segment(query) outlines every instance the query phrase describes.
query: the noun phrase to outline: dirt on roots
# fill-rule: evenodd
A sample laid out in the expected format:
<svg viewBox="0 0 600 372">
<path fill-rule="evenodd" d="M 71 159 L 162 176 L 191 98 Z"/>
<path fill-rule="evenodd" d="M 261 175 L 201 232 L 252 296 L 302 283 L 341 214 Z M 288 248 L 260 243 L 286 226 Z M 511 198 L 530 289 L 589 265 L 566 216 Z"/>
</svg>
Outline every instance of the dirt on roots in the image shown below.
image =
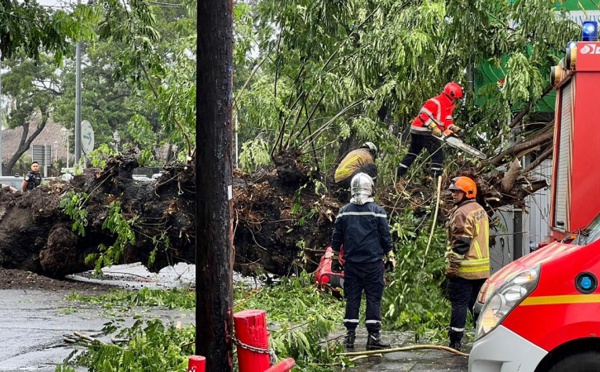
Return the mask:
<svg viewBox="0 0 600 372">
<path fill-rule="evenodd" d="M 24 270 L 14 269 L 8 269 L 0 268 L 0 290 L 31 290 L 54 291 L 75 291 L 79 293 L 91 294 L 95 293 L 99 294 L 107 292 L 115 287 L 64 279 L 55 279 Z"/>
</svg>

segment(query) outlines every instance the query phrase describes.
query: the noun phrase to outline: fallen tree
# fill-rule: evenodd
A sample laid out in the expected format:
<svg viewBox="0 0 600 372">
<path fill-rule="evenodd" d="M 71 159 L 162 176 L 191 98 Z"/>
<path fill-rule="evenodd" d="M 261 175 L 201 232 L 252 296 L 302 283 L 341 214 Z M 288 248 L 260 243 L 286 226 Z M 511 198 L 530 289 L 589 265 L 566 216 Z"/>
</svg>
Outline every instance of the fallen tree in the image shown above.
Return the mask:
<svg viewBox="0 0 600 372">
<path fill-rule="evenodd" d="M 236 268 L 246 274 L 257 274 L 263 270 L 280 275 L 287 275 L 295 269 L 315 270 L 320 257 L 330 242 L 335 216 L 340 207 L 348 202 L 347 196 L 339 200 L 332 188 L 318 187 L 329 182 L 317 180 L 308 174 L 309 167 L 295 158 L 291 152 L 279 156 L 288 160 L 252 175 L 237 174 L 234 192 Z M 519 161 L 514 160 L 506 171 L 487 170 L 471 165 L 460 166 L 461 172 L 443 178 L 442 187 L 446 189 L 452 177 L 463 175 L 472 177 L 478 185 L 477 201 L 487 210 L 490 217 L 499 208 L 509 205 L 525 208 L 525 197 L 546 186 L 546 180 L 538 180 L 524 173 Z M 433 180 L 425 178 L 406 181 L 401 184 L 378 185 L 376 200 L 386 208 L 392 223 L 395 214 L 404 214 L 407 208 L 421 218 L 430 214 L 433 209 L 435 192 Z M 442 193 L 441 211 L 438 220 L 442 222 L 452 207 L 451 195 L 447 191 Z"/>
<path fill-rule="evenodd" d="M 166 167 L 157 182 L 141 182 L 133 180 L 132 171 L 138 165 L 135 156 L 131 154 L 110 158 L 103 169 L 90 168 L 70 182 L 51 182 L 30 192 L 16 194 L 0 191 L 0 267 L 26 269 L 52 278 L 93 268 L 95 263 L 87 257 L 95 258 L 96 267 L 119 263 L 141 262 L 154 271 L 177 262 L 194 262 L 195 252 L 194 198 L 195 178 L 193 165 L 175 164 Z M 233 192 L 234 208 L 234 223 L 235 269 L 245 274 L 258 274 L 264 271 L 285 276 L 300 270 L 314 270 L 322 253 L 330 242 L 333 223 L 338 210 L 347 202 L 347 197 L 339 198 L 327 181 L 319 179 L 310 166 L 299 160 L 298 152 L 288 151 L 273 156 L 277 164 L 252 174 L 235 173 Z M 463 166 L 460 174 L 473 177 L 478 185 L 478 200 L 492 215 L 496 209 L 506 205 L 524 206 L 525 197 L 546 185 L 545 181 L 536 180 L 525 175 L 519 161 L 513 161 L 506 171 L 485 171 L 473 166 Z M 398 189 L 398 185 L 378 185 L 378 202 L 384 206 L 390 215 L 405 213 L 407 205 L 416 215 L 430 210 L 434 202 L 434 191 L 431 180 L 415 179 Z M 452 206 L 450 195 L 444 192 L 440 215 L 440 222 Z M 444 179 L 442 185 L 446 188 L 450 179 Z"/>
<path fill-rule="evenodd" d="M 61 277 L 68 274 L 89 269 L 95 264 L 85 259 L 90 255 L 100 258 L 99 266 L 115 263 L 142 262 L 154 271 L 179 261 L 193 262 L 195 246 L 194 213 L 194 167 L 182 165 L 174 165 L 166 167 L 162 176 L 155 183 L 133 181 L 132 172 L 138 164 L 134 154 L 109 158 L 104 169 L 89 168 L 68 183 L 52 181 L 29 192 L 13 194 L 6 191 L 0 192 L 0 267 L 24 269 L 51 277 Z"/>
</svg>

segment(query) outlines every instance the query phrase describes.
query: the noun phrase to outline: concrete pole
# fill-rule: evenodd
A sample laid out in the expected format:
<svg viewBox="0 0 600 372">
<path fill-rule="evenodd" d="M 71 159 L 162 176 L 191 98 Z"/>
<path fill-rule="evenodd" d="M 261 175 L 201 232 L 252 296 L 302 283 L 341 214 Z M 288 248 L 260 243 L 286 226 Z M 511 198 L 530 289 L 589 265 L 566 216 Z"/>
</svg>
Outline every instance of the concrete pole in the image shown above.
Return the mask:
<svg viewBox="0 0 600 372">
<path fill-rule="evenodd" d="M 77 42 L 76 47 L 76 92 L 75 115 L 75 163 L 77 163 L 81 156 L 81 42 Z M 78 0 L 77 4 L 80 5 L 80 0 Z"/>
<path fill-rule="evenodd" d="M 44 143 L 43 160 L 42 158 L 43 170 L 43 177 L 46 178 L 47 178 L 48 165 L 48 149 L 49 147 L 47 143 Z"/>
<path fill-rule="evenodd" d="M 68 130 L 67 135 L 67 152 L 66 163 L 66 167 L 69 168 L 69 164 L 70 148 L 69 144 L 70 142 L 70 130 Z"/>
<path fill-rule="evenodd" d="M 2 68 L 1 57 L 1 53 L 0 56 L 0 176 L 3 176 L 3 167 L 2 146 L 2 116 L 3 112 L 2 105 L 2 91 L 1 72 Z"/>
</svg>

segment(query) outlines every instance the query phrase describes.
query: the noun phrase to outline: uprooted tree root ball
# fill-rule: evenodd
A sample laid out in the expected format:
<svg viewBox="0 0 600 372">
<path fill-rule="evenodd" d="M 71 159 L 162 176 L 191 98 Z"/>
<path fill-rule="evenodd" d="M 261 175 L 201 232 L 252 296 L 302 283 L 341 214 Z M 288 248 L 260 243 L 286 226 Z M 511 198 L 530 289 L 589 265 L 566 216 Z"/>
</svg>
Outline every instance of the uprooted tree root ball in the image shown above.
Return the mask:
<svg viewBox="0 0 600 372">
<path fill-rule="evenodd" d="M 52 277 L 59 277 L 94 267 L 85 261 L 88 255 L 100 253 L 99 246 L 109 247 L 115 244 L 118 234 L 104 224 L 118 201 L 119 213 L 124 218 L 135 237 L 124 245 L 123 253 L 111 258 L 116 263 L 148 262 L 151 256 L 156 257 L 148 266 L 153 272 L 178 261 L 193 262 L 195 249 L 194 201 L 195 179 L 193 167 L 177 164 L 165 168 L 161 177 L 155 183 L 133 181 L 132 172 L 138 165 L 136 157 L 132 153 L 109 159 L 103 169 L 89 168 L 68 183 L 54 181 L 22 194 L 14 194 L 4 191 L 0 192 L 0 266 L 7 268 L 18 268 Z M 70 206 L 82 219 L 82 231 L 72 229 L 74 220 L 62 211 L 61 202 L 64 198 L 79 199 Z"/>
<path fill-rule="evenodd" d="M 154 271 L 177 262 L 194 262 L 196 246 L 195 231 L 195 170 L 192 164 L 172 164 L 166 167 L 157 182 L 141 182 L 133 180 L 132 171 L 139 165 L 133 153 L 110 158 L 103 169 L 89 168 L 68 183 L 54 181 L 23 194 L 0 191 L 0 267 L 22 269 L 47 276 L 58 277 L 92 268 L 94 263 L 85 260 L 91 253 L 102 259 L 97 267 L 111 264 L 141 262 Z M 308 165 L 300 161 L 298 154 L 292 151 L 276 154 L 276 165 L 250 175 L 236 170 L 233 176 L 233 222 L 236 271 L 253 276 L 264 271 L 279 275 L 287 275 L 301 270 L 314 271 L 323 252 L 330 242 L 333 225 L 337 212 L 348 200 L 348 193 L 340 192 L 316 176 Z M 546 185 L 512 173 L 508 178 L 503 172 L 481 173 L 464 166 L 462 175 L 472 176 L 478 184 L 478 200 L 491 215 L 496 208 L 509 204 L 523 206 L 525 196 Z M 411 179 L 395 185 L 378 185 L 377 199 L 390 214 L 408 212 L 429 218 L 435 199 L 435 182 L 430 179 Z M 442 193 L 439 222 L 447 215 L 452 205 L 449 193 Z M 122 247 L 118 254 L 108 248 L 117 245 Z M 449 179 L 444 178 L 442 187 L 447 187 Z M 77 218 L 80 224 L 73 228 Z"/>
<path fill-rule="evenodd" d="M 298 160 L 292 152 L 277 155 L 279 166 L 263 169 L 251 175 L 236 173 L 234 192 L 236 269 L 245 274 L 257 274 L 264 270 L 279 275 L 288 275 L 298 269 L 314 271 L 322 254 L 330 242 L 335 217 L 339 209 L 348 202 L 349 194 L 335 191 L 335 185 L 326 189 L 316 187 L 320 182 L 325 185 L 329 182 L 315 180 L 314 175 L 308 174 L 309 167 Z M 536 181 L 520 175 L 511 175 L 509 185 L 506 173 L 497 171 L 484 173 L 471 166 L 464 165 L 460 173 L 443 179 L 438 223 L 442 224 L 453 206 L 451 194 L 446 190 L 451 178 L 460 175 L 468 176 L 474 179 L 478 186 L 477 200 L 491 216 L 496 209 L 505 205 L 524 206 L 524 198 L 538 189 L 546 186 L 545 181 Z M 409 212 L 422 220 L 431 217 L 436 195 L 436 181 L 428 177 L 423 178 L 405 179 L 394 185 L 378 185 L 376 199 L 387 210 L 388 214 Z"/>
</svg>

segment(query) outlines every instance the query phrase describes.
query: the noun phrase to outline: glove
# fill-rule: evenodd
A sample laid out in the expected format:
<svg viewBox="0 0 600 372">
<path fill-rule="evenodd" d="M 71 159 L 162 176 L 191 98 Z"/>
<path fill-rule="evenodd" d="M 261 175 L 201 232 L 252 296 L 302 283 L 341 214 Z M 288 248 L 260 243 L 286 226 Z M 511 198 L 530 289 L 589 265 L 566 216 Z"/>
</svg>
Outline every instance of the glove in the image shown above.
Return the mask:
<svg viewBox="0 0 600 372">
<path fill-rule="evenodd" d="M 442 136 L 442 132 L 441 131 L 436 124 L 432 122 L 429 126 L 429 128 L 432 132 L 433 135 L 437 137 L 441 137 Z"/>
<path fill-rule="evenodd" d="M 463 129 L 455 125 L 451 125 L 448 129 L 449 129 L 453 132 L 458 136 L 462 135 Z"/>
<path fill-rule="evenodd" d="M 457 276 L 458 270 L 459 265 L 450 264 L 452 265 L 447 266 L 445 274 L 447 278 L 454 278 Z"/>
<path fill-rule="evenodd" d="M 395 255 L 393 251 L 390 251 L 387 256 L 387 258 L 384 266 L 386 271 L 392 272 L 394 271 L 396 266 L 396 262 Z"/>
<path fill-rule="evenodd" d="M 452 251 L 445 254 L 447 262 L 446 273 L 446 277 L 450 278 L 454 278 L 457 276 L 458 270 L 465 255 L 461 255 Z"/>
</svg>

